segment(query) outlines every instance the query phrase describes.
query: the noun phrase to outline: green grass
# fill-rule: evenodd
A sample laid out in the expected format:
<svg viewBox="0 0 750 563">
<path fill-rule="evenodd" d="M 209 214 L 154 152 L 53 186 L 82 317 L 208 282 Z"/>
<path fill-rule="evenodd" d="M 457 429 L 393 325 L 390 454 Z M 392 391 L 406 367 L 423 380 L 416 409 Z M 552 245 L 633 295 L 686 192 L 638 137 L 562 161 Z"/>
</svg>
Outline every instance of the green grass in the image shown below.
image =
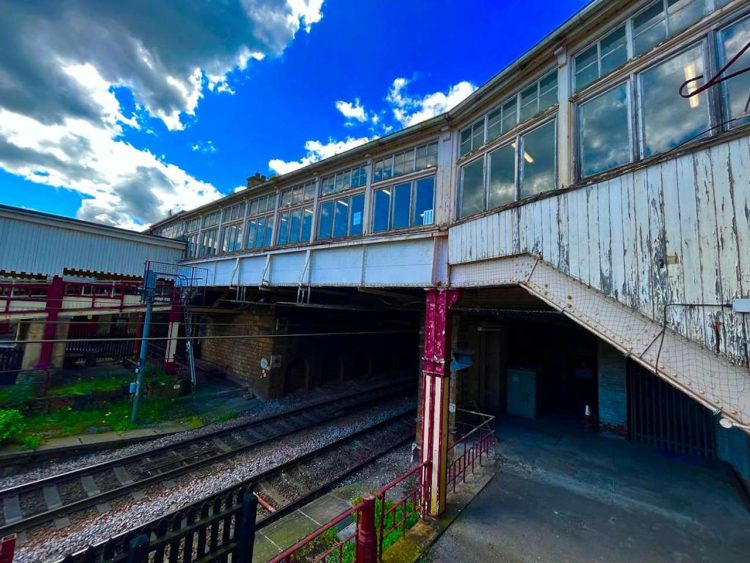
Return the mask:
<svg viewBox="0 0 750 563">
<path fill-rule="evenodd" d="M 334 526 L 295 555 L 301 560 L 312 559 L 335 545 L 339 541 L 337 537 L 338 530 Z M 389 533 L 383 541 L 383 551 L 386 551 L 404 535 L 400 525 L 403 514 L 404 506 L 402 505 L 392 512 L 385 515 L 384 530 L 389 530 L 395 518 L 398 527 Z M 343 545 L 341 559 L 336 550 L 326 558 L 326 563 L 352 563 L 355 559 L 355 544 L 353 539 Z M 382 503 L 376 500 L 375 507 L 375 521 L 377 529 L 380 521 L 382 509 Z M 416 513 L 406 516 L 406 530 L 410 528 L 420 519 Z M 407 501 L 406 506 L 407 514 L 414 510 L 412 501 Z M 386 510 L 390 509 L 394 504 L 390 501 L 386 501 Z M 377 530 L 378 542 L 380 539 L 380 531 Z M 360 503 L 360 499 L 355 499 L 354 504 Z"/>
<path fill-rule="evenodd" d="M 130 374 L 125 374 L 120 376 L 114 376 L 103 378 L 99 378 L 88 380 L 81 380 L 58 387 L 52 388 L 48 391 L 47 396 L 58 396 L 85 395 L 91 393 L 97 393 L 113 391 L 120 389 L 134 380 L 134 376 Z"/>
<path fill-rule="evenodd" d="M 46 414 L 35 415 L 24 417 L 22 435 L 35 434 L 49 438 L 75 435 L 93 431 L 123 431 L 137 427 L 130 423 L 132 405 L 128 398 L 111 402 L 107 407 L 98 407 L 82 410 L 74 410 L 70 407 L 65 408 Z M 174 398 L 146 398 L 142 401 L 139 416 L 140 425 L 151 424 L 188 417 L 190 413 Z"/>
</svg>

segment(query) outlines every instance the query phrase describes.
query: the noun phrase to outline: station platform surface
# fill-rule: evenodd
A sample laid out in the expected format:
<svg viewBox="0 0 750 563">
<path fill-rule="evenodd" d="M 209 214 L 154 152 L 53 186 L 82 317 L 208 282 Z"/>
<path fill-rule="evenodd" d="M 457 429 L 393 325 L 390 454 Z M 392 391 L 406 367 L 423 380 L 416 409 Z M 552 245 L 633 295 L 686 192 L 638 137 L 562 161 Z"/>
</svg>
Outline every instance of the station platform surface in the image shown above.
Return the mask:
<svg viewBox="0 0 750 563">
<path fill-rule="evenodd" d="M 495 477 L 464 510 L 423 557 L 424 561 L 442 562 L 475 561 L 737 561 L 746 560 L 750 549 L 750 514 L 735 483 L 715 464 L 677 459 L 643 446 L 585 431 L 563 421 L 528 421 L 501 417 L 498 421 L 497 470 Z"/>
</svg>

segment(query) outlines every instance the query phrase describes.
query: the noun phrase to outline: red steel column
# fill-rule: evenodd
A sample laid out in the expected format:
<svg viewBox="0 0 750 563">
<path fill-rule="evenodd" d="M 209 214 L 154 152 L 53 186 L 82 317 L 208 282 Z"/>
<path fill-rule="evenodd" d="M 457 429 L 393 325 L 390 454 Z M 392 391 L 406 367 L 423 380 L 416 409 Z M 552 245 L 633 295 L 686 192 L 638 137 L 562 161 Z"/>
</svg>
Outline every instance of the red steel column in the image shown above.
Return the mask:
<svg viewBox="0 0 750 563">
<path fill-rule="evenodd" d="M 376 563 L 377 559 L 377 537 L 375 525 L 375 498 L 371 495 L 365 495 L 362 500 L 362 505 L 359 511 L 359 519 L 357 524 L 356 543 L 356 559 L 357 563 Z"/>
<path fill-rule="evenodd" d="M 47 341 L 55 339 L 57 331 L 57 323 L 60 309 L 62 308 L 65 290 L 65 285 L 63 279 L 58 276 L 54 276 L 48 290 L 45 309 L 47 316 L 43 332 L 43 340 Z M 51 342 L 42 342 L 40 349 L 40 355 L 38 363 L 35 367 L 38 369 L 47 369 L 52 367 L 52 357 L 54 344 Z"/>
<path fill-rule="evenodd" d="M 451 343 L 451 324 L 450 309 L 459 299 L 459 289 L 428 289 L 426 296 L 426 311 L 424 333 L 422 396 L 422 422 L 421 453 L 423 462 L 430 462 L 429 472 L 423 472 L 422 478 L 428 482 L 430 494 L 427 510 L 430 516 L 438 516 L 445 510 L 445 502 L 447 474 L 447 441 Z"/>
<path fill-rule="evenodd" d="M 166 342 L 164 364 L 164 369 L 167 374 L 172 374 L 176 373 L 175 356 L 177 349 L 180 321 L 182 317 L 182 307 L 178 304 L 173 304 L 170 309 L 168 320 L 168 339 Z"/>
</svg>

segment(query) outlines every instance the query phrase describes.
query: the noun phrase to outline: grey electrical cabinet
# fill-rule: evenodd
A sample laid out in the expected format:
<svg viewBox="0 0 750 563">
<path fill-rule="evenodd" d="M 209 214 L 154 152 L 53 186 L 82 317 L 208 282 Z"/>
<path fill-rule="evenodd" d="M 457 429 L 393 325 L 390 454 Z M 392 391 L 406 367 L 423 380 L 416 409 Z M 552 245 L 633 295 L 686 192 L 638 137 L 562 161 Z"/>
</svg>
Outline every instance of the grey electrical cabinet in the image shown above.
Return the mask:
<svg viewBox="0 0 750 563">
<path fill-rule="evenodd" d="M 508 368 L 507 373 L 507 414 L 533 419 L 536 418 L 536 405 L 537 375 L 535 370 L 519 368 Z"/>
</svg>

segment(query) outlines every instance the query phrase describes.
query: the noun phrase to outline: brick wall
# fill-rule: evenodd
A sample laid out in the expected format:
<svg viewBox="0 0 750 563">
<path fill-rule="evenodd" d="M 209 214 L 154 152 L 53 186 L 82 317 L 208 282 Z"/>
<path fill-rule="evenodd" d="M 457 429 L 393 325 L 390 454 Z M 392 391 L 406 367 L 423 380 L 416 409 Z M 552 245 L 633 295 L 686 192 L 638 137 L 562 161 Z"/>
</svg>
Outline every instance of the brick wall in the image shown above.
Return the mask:
<svg viewBox="0 0 750 563">
<path fill-rule="evenodd" d="M 601 430 L 607 432 L 625 436 L 627 431 L 627 399 L 626 376 L 626 359 L 624 355 L 604 342 L 598 340 L 598 375 L 599 419 Z"/>
<path fill-rule="evenodd" d="M 278 369 L 272 369 L 267 377 L 263 376 L 260 364 L 262 358 L 266 358 L 270 361 L 274 351 L 274 338 L 256 338 L 259 336 L 270 335 L 274 332 L 275 316 L 273 309 L 263 309 L 245 311 L 232 315 L 218 315 L 207 318 L 207 337 L 246 334 L 256 337 L 247 339 L 225 338 L 208 338 L 203 341 L 201 353 L 203 359 L 221 366 L 232 377 L 248 383 L 254 392 L 265 399 L 281 395 L 281 390 L 274 380 L 279 380 Z"/>
</svg>

